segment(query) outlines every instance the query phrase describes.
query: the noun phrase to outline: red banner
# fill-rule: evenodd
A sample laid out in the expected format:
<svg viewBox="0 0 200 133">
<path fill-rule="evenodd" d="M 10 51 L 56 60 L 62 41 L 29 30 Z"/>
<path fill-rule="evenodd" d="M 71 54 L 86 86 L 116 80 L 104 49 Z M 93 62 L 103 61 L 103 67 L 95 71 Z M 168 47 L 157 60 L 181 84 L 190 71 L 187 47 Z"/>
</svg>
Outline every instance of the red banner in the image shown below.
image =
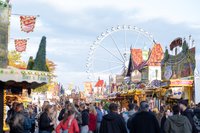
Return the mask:
<svg viewBox="0 0 200 133">
<path fill-rule="evenodd" d="M 28 33 L 31 32 L 33 32 L 35 26 L 36 18 L 35 16 L 20 16 L 20 18 L 21 30 Z"/>
<path fill-rule="evenodd" d="M 17 52 L 22 52 L 26 50 L 27 40 L 25 39 L 19 39 L 15 40 L 15 48 Z"/>
</svg>

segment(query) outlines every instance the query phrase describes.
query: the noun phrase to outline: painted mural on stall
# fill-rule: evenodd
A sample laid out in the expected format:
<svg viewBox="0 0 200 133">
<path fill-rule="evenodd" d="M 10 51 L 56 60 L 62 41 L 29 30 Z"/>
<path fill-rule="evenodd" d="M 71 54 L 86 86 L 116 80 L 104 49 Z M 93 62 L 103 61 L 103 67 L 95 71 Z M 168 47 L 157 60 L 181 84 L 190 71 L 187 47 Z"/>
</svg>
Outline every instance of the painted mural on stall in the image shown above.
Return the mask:
<svg viewBox="0 0 200 133">
<path fill-rule="evenodd" d="M 185 39 L 182 42 L 182 38 L 177 38 L 170 44 L 170 48 L 171 52 L 173 49 L 175 53 L 174 55 L 169 54 L 169 52 L 167 48 L 166 48 L 163 60 L 162 61 L 162 79 L 166 80 L 173 79 L 180 79 L 180 78 L 188 80 L 189 79 L 193 79 L 195 67 L 195 47 L 191 45 L 188 44 Z M 180 52 L 178 54 L 178 48 Z"/>
</svg>

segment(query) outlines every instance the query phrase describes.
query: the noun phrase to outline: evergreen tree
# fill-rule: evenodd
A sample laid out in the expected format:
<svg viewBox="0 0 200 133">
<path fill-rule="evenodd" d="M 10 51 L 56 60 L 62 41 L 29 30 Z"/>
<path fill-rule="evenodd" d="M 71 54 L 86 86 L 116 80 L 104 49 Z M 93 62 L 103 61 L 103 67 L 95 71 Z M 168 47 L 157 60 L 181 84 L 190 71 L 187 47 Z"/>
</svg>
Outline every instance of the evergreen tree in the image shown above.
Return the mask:
<svg viewBox="0 0 200 133">
<path fill-rule="evenodd" d="M 166 62 L 169 58 L 169 53 L 167 47 L 164 54 L 164 57 L 163 61 Z"/>
<path fill-rule="evenodd" d="M 46 38 L 47 37 L 43 36 L 41 41 L 40 44 L 36 57 L 34 63 L 33 70 L 44 71 L 48 71 L 46 63 Z"/>
<path fill-rule="evenodd" d="M 30 56 L 27 67 L 27 70 L 32 70 L 34 65 L 34 61 L 32 56 Z"/>
<path fill-rule="evenodd" d="M 182 49 L 183 53 L 187 54 L 185 53 L 187 52 L 189 48 L 187 43 L 185 39 L 182 46 Z"/>
</svg>

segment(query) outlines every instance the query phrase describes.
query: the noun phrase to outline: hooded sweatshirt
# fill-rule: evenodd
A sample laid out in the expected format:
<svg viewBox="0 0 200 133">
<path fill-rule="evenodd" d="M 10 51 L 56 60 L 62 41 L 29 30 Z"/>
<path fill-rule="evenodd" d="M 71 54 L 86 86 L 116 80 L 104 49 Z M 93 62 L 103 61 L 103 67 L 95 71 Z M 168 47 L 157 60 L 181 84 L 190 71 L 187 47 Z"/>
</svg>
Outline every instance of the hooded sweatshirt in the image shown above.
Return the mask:
<svg viewBox="0 0 200 133">
<path fill-rule="evenodd" d="M 168 118 L 165 123 L 164 129 L 166 133 L 192 133 L 192 127 L 190 123 L 190 122 L 187 117 L 180 115 L 176 114 L 178 115 L 174 115 Z"/>
<path fill-rule="evenodd" d="M 126 127 L 125 126 L 125 122 L 123 118 L 118 114 L 113 112 L 110 112 L 110 113 L 104 116 L 102 121 L 101 124 L 100 129 L 100 133 L 127 133 Z"/>
</svg>

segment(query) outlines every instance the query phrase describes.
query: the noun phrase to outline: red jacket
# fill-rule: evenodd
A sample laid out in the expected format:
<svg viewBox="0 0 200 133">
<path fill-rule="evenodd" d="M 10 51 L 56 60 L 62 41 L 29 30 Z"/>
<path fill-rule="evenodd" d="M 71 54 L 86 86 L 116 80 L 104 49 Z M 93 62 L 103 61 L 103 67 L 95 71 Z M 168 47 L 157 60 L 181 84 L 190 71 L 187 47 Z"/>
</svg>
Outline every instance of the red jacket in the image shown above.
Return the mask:
<svg viewBox="0 0 200 133">
<path fill-rule="evenodd" d="M 71 127 L 70 125 L 69 129 L 68 128 L 68 124 L 71 118 L 71 115 L 63 125 L 63 121 L 62 120 L 56 128 L 56 133 L 60 133 L 61 128 L 62 129 L 65 130 L 68 129 L 68 132 L 69 133 L 79 133 L 80 131 L 79 132 L 79 127 L 76 119 L 74 118 L 71 123 Z"/>
<path fill-rule="evenodd" d="M 89 125 L 89 131 L 95 131 L 96 129 L 97 120 L 97 116 L 91 113 L 89 113 L 89 122 L 88 127 Z"/>
</svg>

